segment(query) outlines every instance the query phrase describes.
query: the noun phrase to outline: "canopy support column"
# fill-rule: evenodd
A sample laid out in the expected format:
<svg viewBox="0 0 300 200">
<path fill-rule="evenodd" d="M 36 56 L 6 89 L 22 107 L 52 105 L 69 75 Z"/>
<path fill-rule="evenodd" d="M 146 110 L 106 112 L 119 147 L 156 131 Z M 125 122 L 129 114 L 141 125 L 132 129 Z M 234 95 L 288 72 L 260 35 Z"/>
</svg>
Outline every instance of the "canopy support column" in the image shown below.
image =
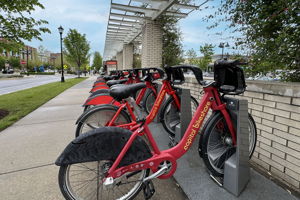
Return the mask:
<svg viewBox="0 0 300 200">
<path fill-rule="evenodd" d="M 162 67 L 162 32 L 160 24 L 156 21 L 146 19 L 144 25 L 142 29 L 142 68 L 157 67 Z"/>
<path fill-rule="evenodd" d="M 132 69 L 133 67 L 133 54 L 134 48 L 133 44 L 125 44 L 123 47 L 123 69 Z"/>
<path fill-rule="evenodd" d="M 123 68 L 123 51 L 119 51 L 121 52 L 118 52 L 116 56 L 117 62 L 117 70 L 122 70 Z"/>
</svg>

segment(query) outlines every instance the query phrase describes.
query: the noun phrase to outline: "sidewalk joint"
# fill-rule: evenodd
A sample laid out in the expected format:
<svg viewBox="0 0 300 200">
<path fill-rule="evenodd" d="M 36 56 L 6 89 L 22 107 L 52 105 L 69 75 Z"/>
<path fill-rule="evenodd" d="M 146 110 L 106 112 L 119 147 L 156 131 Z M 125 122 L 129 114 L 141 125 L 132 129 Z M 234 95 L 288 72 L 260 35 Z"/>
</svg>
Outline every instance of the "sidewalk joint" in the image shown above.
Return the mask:
<svg viewBox="0 0 300 200">
<path fill-rule="evenodd" d="M 19 170 L 15 170 L 2 173 L 0 173 L 0 177 L 2 175 L 4 175 L 10 174 L 18 172 L 25 171 L 33 169 L 45 167 L 50 166 L 55 164 L 53 163 L 48 163 L 50 164 L 46 164 L 32 167 L 20 169 Z"/>
</svg>

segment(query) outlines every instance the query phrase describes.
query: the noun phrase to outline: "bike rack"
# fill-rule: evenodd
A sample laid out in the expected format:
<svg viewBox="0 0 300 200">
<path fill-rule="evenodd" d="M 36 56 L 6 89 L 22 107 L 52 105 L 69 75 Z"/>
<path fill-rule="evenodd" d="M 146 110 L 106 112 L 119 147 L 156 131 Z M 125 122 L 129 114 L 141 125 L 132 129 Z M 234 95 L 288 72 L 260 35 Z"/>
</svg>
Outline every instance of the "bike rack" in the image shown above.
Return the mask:
<svg viewBox="0 0 300 200">
<path fill-rule="evenodd" d="M 239 196 L 244 189 L 246 188 L 247 184 L 250 180 L 249 155 L 249 144 L 248 111 L 248 101 L 243 99 L 237 99 L 233 98 L 225 97 L 225 100 L 232 119 L 233 119 L 235 128 L 237 132 L 237 143 L 236 152 L 225 162 L 224 175 L 222 182 L 219 181 L 215 178 L 211 176 L 218 184 L 223 186 L 227 191 L 235 195 L 235 196 Z"/>
<path fill-rule="evenodd" d="M 182 88 L 181 91 L 180 97 L 181 101 L 180 105 L 181 105 L 180 119 L 180 123 L 176 125 L 175 134 L 175 141 L 176 143 L 181 140 L 182 136 L 183 137 L 186 130 L 192 118 L 191 105 L 191 100 L 190 89 L 188 89 Z"/>
<path fill-rule="evenodd" d="M 249 140 L 248 117 L 248 101 L 243 99 L 237 99 L 233 98 L 225 97 L 225 101 L 231 117 L 234 123 L 235 128 L 237 132 L 237 145 L 236 152 L 225 162 L 224 177 L 223 179 L 218 178 L 211 175 L 210 176 L 217 184 L 236 196 L 239 196 L 246 187 L 250 179 L 249 154 Z M 181 112 L 180 123 L 176 127 L 175 143 L 173 145 L 180 141 L 183 136 L 186 129 L 192 117 L 191 114 L 191 107 L 189 102 L 191 102 L 190 93 L 190 89 L 182 89 L 181 99 L 185 103 L 181 103 Z"/>
<path fill-rule="evenodd" d="M 249 139 L 248 116 L 248 101 L 243 99 L 237 99 L 233 98 L 225 97 L 226 106 L 234 123 L 235 128 L 237 132 L 237 143 L 236 152 L 225 162 L 224 173 L 224 178 L 222 179 L 215 177 L 211 175 L 210 176 L 219 186 L 223 186 L 227 191 L 235 195 L 235 196 L 239 196 L 246 186 L 250 179 L 249 156 Z M 169 144 L 175 146 L 177 142 L 180 141 L 192 118 L 191 113 L 191 106 L 190 89 L 182 89 L 181 94 L 181 103 L 180 123 L 176 125 L 176 130 L 174 142 Z"/>
</svg>

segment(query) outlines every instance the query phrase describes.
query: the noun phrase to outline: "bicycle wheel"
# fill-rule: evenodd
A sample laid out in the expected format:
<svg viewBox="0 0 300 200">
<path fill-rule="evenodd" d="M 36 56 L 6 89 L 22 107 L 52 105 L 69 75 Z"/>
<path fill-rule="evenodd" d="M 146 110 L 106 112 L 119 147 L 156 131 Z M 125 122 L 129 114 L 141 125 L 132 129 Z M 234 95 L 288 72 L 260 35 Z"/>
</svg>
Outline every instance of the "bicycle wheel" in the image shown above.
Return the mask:
<svg viewBox="0 0 300 200">
<path fill-rule="evenodd" d="M 77 125 L 75 136 L 78 137 L 79 135 L 91 130 L 94 129 L 106 126 L 109 121 L 113 118 L 118 109 L 118 107 L 111 105 L 100 105 L 102 106 L 97 106 L 90 109 L 86 111 L 87 113 L 79 122 Z M 122 110 L 115 121 L 113 125 L 117 125 L 130 123 L 132 121 L 131 120 L 128 114 L 123 110 Z"/>
<path fill-rule="evenodd" d="M 152 90 L 150 91 L 149 91 L 147 95 L 144 99 L 143 103 L 143 107 L 147 114 L 149 114 L 153 106 L 156 99 L 156 96 Z"/>
<path fill-rule="evenodd" d="M 180 122 L 180 109 L 178 109 L 176 105 L 172 96 L 170 97 L 169 97 L 163 106 L 160 115 L 161 118 L 160 118 L 164 128 L 168 133 L 171 138 L 175 137 L 175 132 L 176 124 L 177 126 Z M 196 99 L 192 96 L 191 97 L 191 105 L 192 117 L 198 106 L 198 103 Z"/>
<path fill-rule="evenodd" d="M 202 130 L 202 136 L 199 141 L 199 150 L 201 150 L 200 154 L 203 159 L 205 164 L 212 175 L 222 177 L 224 174 L 224 166 L 225 162 L 229 157 L 235 153 L 235 148 L 232 143 L 232 139 L 224 117 L 220 112 L 219 112 L 212 115 L 212 116 L 208 121 L 205 129 Z M 255 148 L 257 135 L 255 122 L 249 113 L 248 121 L 249 125 L 249 158 L 251 158 Z"/>
<path fill-rule="evenodd" d="M 125 200 L 132 199 L 139 193 L 142 188 L 143 184 L 142 180 L 149 175 L 149 170 L 145 170 L 127 173 L 120 177 L 114 180 L 114 184 L 107 186 L 103 185 L 103 181 L 107 172 L 112 165 L 112 161 L 103 160 L 99 161 L 74 164 L 65 166 L 61 166 L 59 172 L 59 186 L 62 193 L 66 200 L 85 200 L 89 199 L 102 200 L 112 200 L 116 199 Z"/>
</svg>

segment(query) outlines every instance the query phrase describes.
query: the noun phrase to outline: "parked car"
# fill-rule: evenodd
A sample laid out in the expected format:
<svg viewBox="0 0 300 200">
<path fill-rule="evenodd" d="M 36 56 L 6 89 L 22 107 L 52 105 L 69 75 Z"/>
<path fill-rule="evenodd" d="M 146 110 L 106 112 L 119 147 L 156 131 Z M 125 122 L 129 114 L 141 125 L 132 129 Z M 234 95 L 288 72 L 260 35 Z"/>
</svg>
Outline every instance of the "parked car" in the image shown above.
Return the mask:
<svg viewBox="0 0 300 200">
<path fill-rule="evenodd" d="M 14 72 L 15 71 L 11 68 L 9 69 L 5 69 L 1 72 L 4 74 L 13 74 Z"/>
</svg>

